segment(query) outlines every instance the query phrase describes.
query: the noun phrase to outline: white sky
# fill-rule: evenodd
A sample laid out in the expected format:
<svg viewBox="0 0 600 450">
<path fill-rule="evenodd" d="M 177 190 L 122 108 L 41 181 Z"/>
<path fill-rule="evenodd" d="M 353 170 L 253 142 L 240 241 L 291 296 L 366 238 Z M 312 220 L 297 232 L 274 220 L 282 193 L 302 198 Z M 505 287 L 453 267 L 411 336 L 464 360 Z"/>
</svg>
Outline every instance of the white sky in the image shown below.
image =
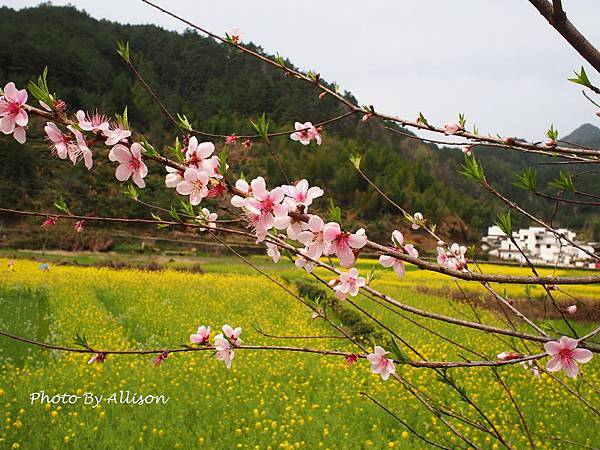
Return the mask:
<svg viewBox="0 0 600 450">
<path fill-rule="evenodd" d="M 456 119 L 459 112 L 466 113 L 469 126 L 476 122 L 480 132 L 523 137 L 534 140 L 541 139 L 551 122 L 565 135 L 584 122 L 600 125 L 593 106 L 584 99 L 576 85 L 565 80 L 584 63 L 582 58 L 552 29 L 527 0 L 396 0 L 392 1 L 320 0 L 287 1 L 283 0 L 153 0 L 158 4 L 218 34 L 237 24 L 242 30 L 245 40 L 250 40 L 272 53 L 278 52 L 303 69 L 317 70 L 327 81 L 335 81 L 356 96 L 361 104 L 372 104 L 379 110 L 414 120 L 421 110 L 432 124 Z M 54 5 L 73 4 L 95 17 L 126 23 L 153 23 L 168 29 L 183 31 L 183 25 L 137 0 L 53 0 Z M 600 1 L 562 0 L 568 16 L 593 43 L 600 47 Z M 1 0 L 3 4 L 17 9 L 38 4 L 40 0 Z M 584 64 L 592 81 L 600 82 L 600 75 Z"/>
</svg>

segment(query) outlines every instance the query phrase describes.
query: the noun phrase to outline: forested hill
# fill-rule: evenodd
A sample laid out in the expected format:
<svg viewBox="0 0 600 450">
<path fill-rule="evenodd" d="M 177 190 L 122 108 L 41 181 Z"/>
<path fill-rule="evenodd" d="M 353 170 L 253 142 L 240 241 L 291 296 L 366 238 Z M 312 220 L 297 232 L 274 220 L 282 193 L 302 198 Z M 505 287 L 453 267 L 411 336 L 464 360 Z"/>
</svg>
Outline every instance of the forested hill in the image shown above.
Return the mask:
<svg viewBox="0 0 600 450">
<path fill-rule="evenodd" d="M 131 125 L 155 144 L 171 142 L 175 136 L 173 126 L 135 79 L 115 51 L 116 40 L 130 41 L 133 62 L 171 111 L 185 113 L 197 129 L 222 134 L 251 132 L 250 120 L 265 112 L 271 121 L 273 131 L 290 129 L 295 121 L 320 122 L 343 112 L 339 104 L 329 97 L 319 100 L 317 90 L 307 84 L 282 76 L 281 72 L 191 31 L 180 34 L 149 25 L 134 26 L 96 20 L 75 8 L 42 6 L 16 11 L 6 7 L 0 8 L 3 40 L 12 44 L 0 46 L 0 84 L 13 80 L 20 88 L 48 67 L 50 88 L 73 110 L 84 108 L 112 114 L 128 106 Z M 422 211 L 440 226 L 444 234 L 452 233 L 457 239 L 476 239 L 501 207 L 478 187 L 466 181 L 458 172 L 463 159 L 460 150 L 441 149 L 384 130 L 382 124 L 375 121 L 363 123 L 357 118 L 348 118 L 326 127 L 323 146 L 302 146 L 285 137 L 275 139 L 273 143 L 292 179 L 307 177 L 312 183 L 323 187 L 342 209 L 344 222 L 379 224 L 374 228 L 387 235 L 391 227 L 399 222 L 396 211 L 375 193 L 355 171 L 347 158 L 352 154 L 362 155 L 364 170 L 395 200 L 411 211 Z M 138 215 L 143 213 L 122 195 L 123 188 L 114 180 L 114 165 L 99 155 L 91 172 L 64 161 L 52 159 L 37 124 L 31 124 L 27 146 L 20 146 L 8 137 L 0 137 L 0 206 L 47 210 L 61 192 L 76 212 L 112 215 Z M 543 214 L 551 214 L 552 210 L 511 185 L 515 171 L 536 161 L 517 153 L 477 148 L 490 177 L 502 191 L 512 193 L 525 204 L 534 205 Z M 249 151 L 238 146 L 230 152 L 232 170 L 251 176 L 266 172 L 270 184 L 284 182 L 268 151 L 262 145 L 254 145 Z M 174 192 L 163 189 L 164 168 L 152 164 L 144 196 L 166 205 L 179 200 Z M 591 231 L 600 220 L 589 214 L 569 214 L 565 225 Z M 550 179 L 554 169 L 550 165 L 541 178 Z M 326 200 L 316 208 L 327 209 Z"/>
</svg>

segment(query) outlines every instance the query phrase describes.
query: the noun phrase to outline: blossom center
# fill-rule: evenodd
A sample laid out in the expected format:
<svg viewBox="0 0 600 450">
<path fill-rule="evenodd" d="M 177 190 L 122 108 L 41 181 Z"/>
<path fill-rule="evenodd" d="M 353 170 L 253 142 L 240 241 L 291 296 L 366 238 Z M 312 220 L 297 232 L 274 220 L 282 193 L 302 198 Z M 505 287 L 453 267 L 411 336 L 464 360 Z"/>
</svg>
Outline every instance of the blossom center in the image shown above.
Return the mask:
<svg viewBox="0 0 600 450">
<path fill-rule="evenodd" d="M 17 115 L 20 111 L 21 108 L 19 104 L 15 102 L 9 102 L 8 105 L 8 114 L 11 115 Z"/>
</svg>

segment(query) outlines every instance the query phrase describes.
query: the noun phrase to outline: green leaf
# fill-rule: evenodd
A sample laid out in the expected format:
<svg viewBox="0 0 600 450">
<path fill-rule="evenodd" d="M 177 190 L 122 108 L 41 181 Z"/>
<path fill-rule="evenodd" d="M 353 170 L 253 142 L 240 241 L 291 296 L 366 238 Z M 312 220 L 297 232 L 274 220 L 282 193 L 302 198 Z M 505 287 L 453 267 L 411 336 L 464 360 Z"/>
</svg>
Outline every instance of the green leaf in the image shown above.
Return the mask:
<svg viewBox="0 0 600 450">
<path fill-rule="evenodd" d="M 280 66 L 285 67 L 286 67 L 286 63 L 283 57 L 278 54 L 280 53 L 277 53 L 274 59 Z"/>
<path fill-rule="evenodd" d="M 391 337 L 390 352 L 393 356 L 394 357 L 393 359 L 401 363 L 405 363 L 409 361 L 409 358 L 407 354 L 401 349 L 394 336 L 389 336 Z"/>
<path fill-rule="evenodd" d="M 124 194 L 133 200 L 137 200 L 138 198 L 138 192 L 136 187 L 132 184 L 128 184 L 127 187 L 127 191 L 124 191 Z"/>
<path fill-rule="evenodd" d="M 64 214 L 71 215 L 71 213 L 62 195 L 60 195 L 58 199 L 54 204 L 55 207 Z"/>
<path fill-rule="evenodd" d="M 376 278 L 376 274 L 375 276 L 376 270 L 376 265 L 372 265 L 372 267 L 367 277 L 367 284 L 371 284 Z"/>
<path fill-rule="evenodd" d="M 219 155 L 219 163 L 218 161 L 219 166 L 218 168 L 219 172 L 222 176 L 226 176 L 227 172 L 227 157 L 228 155 L 227 148 L 223 148 Z"/>
<path fill-rule="evenodd" d="M 465 114 L 459 113 L 459 124 L 464 130 L 466 123 Z"/>
<path fill-rule="evenodd" d="M 427 120 L 421 112 L 419 112 L 418 121 L 424 125 L 428 127 L 430 126 Z"/>
<path fill-rule="evenodd" d="M 123 59 L 124 60 L 129 63 L 130 61 L 130 56 L 129 43 L 128 41 L 124 42 L 119 40 L 116 44 L 117 48 L 117 52 Z"/>
<path fill-rule="evenodd" d="M 263 112 L 261 116 L 255 121 L 257 122 L 251 121 L 253 120 L 250 121 L 252 125 L 257 132 L 263 139 L 267 139 L 268 135 L 268 131 L 270 123 L 266 118 L 266 114 Z"/>
<path fill-rule="evenodd" d="M 50 93 L 48 88 L 47 79 L 48 69 L 49 68 L 45 67 L 42 74 L 38 78 L 37 82 L 29 81 L 28 85 L 28 89 L 31 94 L 37 99 L 52 108 L 55 105 L 56 101 L 55 95 Z"/>
<path fill-rule="evenodd" d="M 185 159 L 182 149 L 181 143 L 178 136 L 176 138 L 173 146 L 168 146 L 167 148 L 169 152 L 173 155 L 178 162 L 183 163 L 184 163 Z"/>
<path fill-rule="evenodd" d="M 533 169 L 528 167 L 523 170 L 521 174 L 518 174 L 517 181 L 511 183 L 515 186 L 528 191 L 533 192 L 537 192 L 537 180 L 536 171 Z"/>
<path fill-rule="evenodd" d="M 181 209 L 182 213 L 189 216 L 194 217 L 196 216 L 194 209 L 194 208 L 189 201 L 183 201 L 183 199 L 180 203 L 181 205 Z"/>
<path fill-rule="evenodd" d="M 551 126 L 547 131 L 546 134 L 548 138 L 554 140 L 552 141 L 556 141 L 558 138 L 558 131 L 556 128 L 555 130 L 552 123 Z"/>
<path fill-rule="evenodd" d="M 169 211 L 170 216 L 176 221 L 178 222 L 182 222 L 182 221 L 177 211 L 174 207 L 171 207 Z"/>
<path fill-rule="evenodd" d="M 509 209 L 506 213 L 500 213 L 494 223 L 496 225 L 508 236 L 512 236 L 512 232 L 513 230 L 512 226 L 511 213 Z"/>
<path fill-rule="evenodd" d="M 73 339 L 74 344 L 78 346 L 82 347 L 86 349 L 91 349 L 91 348 L 84 334 L 80 335 L 77 331 L 76 334 L 74 338 Z"/>
<path fill-rule="evenodd" d="M 574 83 L 582 85 L 591 89 L 593 89 L 593 85 L 591 84 L 583 66 L 582 65 L 580 72 L 581 73 L 576 73 L 578 72 L 574 71 L 576 77 L 574 78 L 569 78 L 568 81 L 570 81 Z"/>
<path fill-rule="evenodd" d="M 191 124 L 186 116 L 187 115 L 177 113 L 178 121 L 179 119 L 179 124 L 180 126 L 188 131 L 192 131 L 193 129 Z"/>
<path fill-rule="evenodd" d="M 557 189 L 561 191 L 565 190 L 573 192 L 575 191 L 571 175 L 569 172 L 564 171 L 560 171 L 558 178 L 553 180 L 549 182 L 549 186 Z"/>
<path fill-rule="evenodd" d="M 335 222 L 340 223 L 341 221 L 341 210 L 337 205 L 336 207 L 332 199 L 330 197 L 330 204 L 329 211 L 328 211 L 330 219 Z"/>
<path fill-rule="evenodd" d="M 353 166 L 358 170 L 360 169 L 361 157 L 360 155 L 350 155 L 349 159 Z"/>
<path fill-rule="evenodd" d="M 486 182 L 485 174 L 483 168 L 474 156 L 470 157 L 470 158 L 465 155 L 465 164 L 462 166 L 463 170 L 459 172 L 464 175 L 468 179 L 482 184 Z"/>
<path fill-rule="evenodd" d="M 127 106 L 126 106 L 122 115 L 116 114 L 115 115 L 118 124 L 121 128 L 125 130 L 129 130 L 128 114 L 128 110 Z"/>
<path fill-rule="evenodd" d="M 150 156 L 159 157 L 161 156 L 159 152 L 143 137 L 141 143 L 140 143 L 143 149 L 145 155 Z"/>
</svg>

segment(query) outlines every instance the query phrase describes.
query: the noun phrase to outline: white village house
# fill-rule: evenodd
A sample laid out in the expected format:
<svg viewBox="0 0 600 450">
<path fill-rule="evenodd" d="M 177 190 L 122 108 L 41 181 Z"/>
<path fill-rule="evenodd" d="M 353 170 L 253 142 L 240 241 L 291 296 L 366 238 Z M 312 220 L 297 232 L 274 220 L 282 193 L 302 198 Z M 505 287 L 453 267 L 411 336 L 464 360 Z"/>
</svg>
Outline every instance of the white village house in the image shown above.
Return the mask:
<svg viewBox="0 0 600 450">
<path fill-rule="evenodd" d="M 530 227 L 513 232 L 514 241 L 533 263 L 540 264 L 597 268 L 594 259 L 584 251 L 576 247 L 542 227 Z M 488 230 L 488 235 L 482 238 L 482 249 L 492 256 L 502 259 L 516 261 L 520 263 L 525 263 L 525 258 L 504 232 L 497 226 L 490 226 Z M 595 248 L 592 243 L 581 242 L 576 240 L 576 233 L 566 229 L 562 228 L 557 231 L 581 247 L 593 253 Z"/>
</svg>

